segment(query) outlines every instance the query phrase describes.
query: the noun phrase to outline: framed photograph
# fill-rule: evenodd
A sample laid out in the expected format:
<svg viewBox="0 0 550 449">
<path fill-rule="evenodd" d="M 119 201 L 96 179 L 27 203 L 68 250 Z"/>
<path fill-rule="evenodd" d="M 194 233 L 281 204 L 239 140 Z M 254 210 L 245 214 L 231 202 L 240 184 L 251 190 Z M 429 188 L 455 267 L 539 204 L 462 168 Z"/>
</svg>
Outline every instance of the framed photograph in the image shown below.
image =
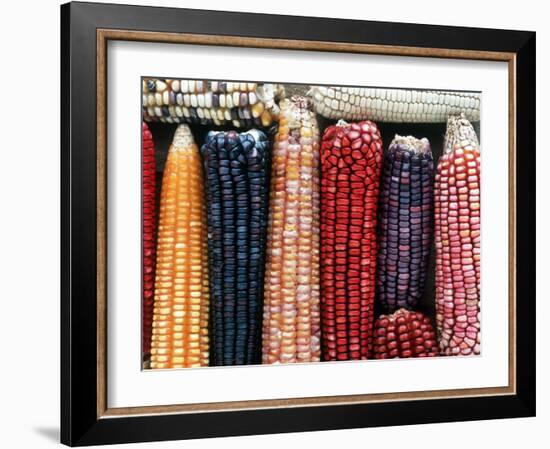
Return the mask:
<svg viewBox="0 0 550 449">
<path fill-rule="evenodd" d="M 71 446 L 535 416 L 535 33 L 531 32 L 71 2 L 61 7 L 62 115 L 61 441 Z"/>
</svg>

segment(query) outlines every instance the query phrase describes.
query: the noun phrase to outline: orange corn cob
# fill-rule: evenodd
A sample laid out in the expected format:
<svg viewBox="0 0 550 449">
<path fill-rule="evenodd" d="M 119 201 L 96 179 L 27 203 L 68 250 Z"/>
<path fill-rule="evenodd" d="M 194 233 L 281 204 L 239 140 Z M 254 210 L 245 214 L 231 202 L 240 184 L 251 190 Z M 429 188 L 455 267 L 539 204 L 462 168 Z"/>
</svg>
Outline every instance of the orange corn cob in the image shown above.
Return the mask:
<svg viewBox="0 0 550 449">
<path fill-rule="evenodd" d="M 320 361 L 319 256 L 319 132 L 315 115 L 309 110 L 306 97 L 293 97 L 291 101 L 282 102 L 279 126 L 273 149 L 268 230 L 267 257 L 265 280 L 263 340 L 263 363 L 313 362 Z"/>
<path fill-rule="evenodd" d="M 208 338 L 208 302 L 207 232 L 206 217 L 204 209 L 203 178 L 199 150 L 187 125 L 180 125 L 177 129 L 169 151 L 164 171 L 161 194 L 158 239 L 151 356 L 151 368 L 175 368 L 207 366 L 209 361 Z"/>
</svg>

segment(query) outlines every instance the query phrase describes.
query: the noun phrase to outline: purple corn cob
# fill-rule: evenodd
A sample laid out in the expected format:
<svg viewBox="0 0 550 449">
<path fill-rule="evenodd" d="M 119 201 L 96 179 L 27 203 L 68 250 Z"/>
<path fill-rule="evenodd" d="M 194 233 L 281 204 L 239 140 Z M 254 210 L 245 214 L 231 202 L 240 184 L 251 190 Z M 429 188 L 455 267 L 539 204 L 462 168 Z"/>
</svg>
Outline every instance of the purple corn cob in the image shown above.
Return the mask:
<svg viewBox="0 0 550 449">
<path fill-rule="evenodd" d="M 405 137 L 396 135 L 385 157 L 381 184 L 378 265 L 377 284 L 379 300 L 386 312 L 391 313 L 400 308 L 414 309 L 424 289 L 433 228 L 433 198 L 434 164 L 428 139 L 417 139 L 411 136 Z"/>
</svg>

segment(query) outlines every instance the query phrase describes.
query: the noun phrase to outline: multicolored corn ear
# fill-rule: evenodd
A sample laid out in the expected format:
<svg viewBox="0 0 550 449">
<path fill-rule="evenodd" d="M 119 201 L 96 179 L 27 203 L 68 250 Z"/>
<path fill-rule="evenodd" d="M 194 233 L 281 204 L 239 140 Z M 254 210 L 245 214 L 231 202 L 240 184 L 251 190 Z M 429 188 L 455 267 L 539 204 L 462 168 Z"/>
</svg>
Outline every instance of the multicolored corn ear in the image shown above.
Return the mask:
<svg viewBox="0 0 550 449">
<path fill-rule="evenodd" d="M 151 368 L 177 368 L 207 366 L 209 361 L 208 311 L 209 305 L 207 258 L 207 227 L 204 207 L 203 178 L 199 150 L 187 125 L 179 125 L 176 131 L 167 158 L 163 176 L 160 204 L 152 339 L 151 360 Z"/>
<path fill-rule="evenodd" d="M 435 182 L 436 305 L 436 322 L 438 330 L 440 353 L 444 355 L 463 355 L 480 354 L 480 153 L 479 142 L 474 129 L 470 123 L 464 116 L 451 116 L 448 120 L 444 146 L 444 153 L 439 160 Z"/>
<path fill-rule="evenodd" d="M 240 134 L 234 131 L 224 132 L 209 132 L 201 149 L 205 169 L 207 200 L 209 238 L 208 242 L 211 301 L 211 365 L 232 365 L 255 364 L 261 362 L 261 324 L 265 262 L 265 251 L 267 220 L 271 144 L 263 132 L 254 129 Z"/>
<path fill-rule="evenodd" d="M 480 115 L 480 93 L 475 93 L 401 89 L 312 86 L 309 94 L 313 99 L 315 111 L 326 118 L 333 119 L 358 120 L 368 119 L 380 122 L 409 123 L 444 123 L 449 115 L 463 113 L 472 121 L 479 121 Z"/>
<path fill-rule="evenodd" d="M 411 136 L 405 137 L 396 135 L 385 156 L 381 185 L 379 227 L 377 280 L 378 298 L 385 311 L 391 313 L 402 307 L 409 309 L 415 308 L 424 290 L 433 231 L 433 205 L 434 163 L 428 139 L 417 139 Z"/>
<path fill-rule="evenodd" d="M 375 321 L 374 340 L 374 359 L 422 357 L 433 357 L 438 355 L 438 347 L 436 339 L 436 335 L 429 318 L 425 316 L 420 312 L 415 312 L 404 309 L 400 309 L 390 315 L 382 315 Z"/>
<path fill-rule="evenodd" d="M 315 114 L 309 110 L 307 99 L 303 97 L 293 97 L 291 101 L 282 101 L 278 129 L 273 147 L 265 283 L 263 326 L 263 363 L 318 362 L 320 358 L 319 249 L 319 132 Z"/>
<path fill-rule="evenodd" d="M 181 79 L 163 79 L 147 78 L 142 81 L 142 92 L 143 116 L 146 121 L 157 121 L 171 123 L 209 124 L 220 125 L 228 124 L 238 128 L 248 128 L 256 126 L 268 127 L 278 115 L 279 110 L 276 99 L 285 95 L 283 85 L 264 83 L 266 84 L 238 82 L 214 81 Z"/>
<path fill-rule="evenodd" d="M 338 360 L 365 359 L 371 356 L 375 289 L 375 280 L 377 252 L 376 233 L 380 175 L 382 164 L 382 140 L 376 125 L 370 121 L 348 124 L 340 120 L 337 125 L 328 127 L 323 134 L 321 149 L 321 267 L 322 355 L 324 360 Z"/>
<path fill-rule="evenodd" d="M 142 243 L 142 286 L 143 290 L 142 301 L 142 354 L 145 356 L 150 355 L 154 300 L 154 289 L 156 242 L 156 174 L 155 151 L 152 135 L 145 121 L 142 125 L 142 210 L 143 220 Z"/>
</svg>

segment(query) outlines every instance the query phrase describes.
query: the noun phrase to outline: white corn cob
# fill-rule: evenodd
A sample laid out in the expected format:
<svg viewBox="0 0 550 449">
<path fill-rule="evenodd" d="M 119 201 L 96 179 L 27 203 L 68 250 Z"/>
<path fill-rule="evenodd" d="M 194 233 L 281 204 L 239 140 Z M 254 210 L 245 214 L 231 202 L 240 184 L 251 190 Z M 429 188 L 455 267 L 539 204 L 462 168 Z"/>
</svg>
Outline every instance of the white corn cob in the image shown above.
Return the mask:
<svg viewBox="0 0 550 449">
<path fill-rule="evenodd" d="M 212 124 L 219 126 L 227 123 L 237 128 L 261 126 L 268 127 L 277 118 L 279 109 L 275 99 L 285 96 L 282 85 L 233 82 L 177 79 L 162 79 L 148 78 L 142 80 L 142 96 L 143 116 L 145 121 L 157 121 L 171 123 Z"/>
<path fill-rule="evenodd" d="M 449 115 L 463 113 L 469 121 L 480 121 L 480 101 L 482 96 L 478 93 L 422 90 L 376 88 L 338 87 L 313 86 L 309 91 L 316 112 L 329 119 L 360 120 L 366 120 L 401 123 L 429 123 L 446 122 Z"/>
</svg>

